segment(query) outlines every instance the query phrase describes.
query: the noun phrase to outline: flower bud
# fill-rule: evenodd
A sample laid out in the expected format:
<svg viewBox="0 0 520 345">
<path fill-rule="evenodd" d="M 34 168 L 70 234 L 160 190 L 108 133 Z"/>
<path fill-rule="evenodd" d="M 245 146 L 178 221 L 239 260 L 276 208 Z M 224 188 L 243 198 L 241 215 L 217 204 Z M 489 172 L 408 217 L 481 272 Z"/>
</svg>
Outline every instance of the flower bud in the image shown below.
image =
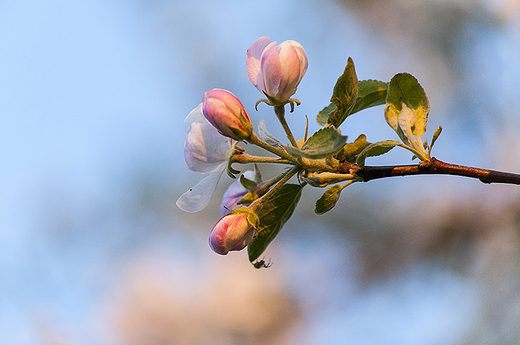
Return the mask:
<svg viewBox="0 0 520 345">
<path fill-rule="evenodd" d="M 251 82 L 259 91 L 267 96 L 271 100 L 279 103 L 271 105 L 281 105 L 287 103 L 291 97 L 296 91 L 299 84 L 306 72 L 308 65 L 308 59 L 305 50 L 298 42 L 290 40 L 284 42 L 276 47 L 276 41 L 272 42 L 268 37 L 261 37 L 252 44 L 247 51 L 246 64 L 248 77 Z"/>
<path fill-rule="evenodd" d="M 218 89 L 214 89 L 205 93 L 203 99 L 203 116 L 223 135 L 238 141 L 246 139 L 252 134 L 253 128 L 252 122 L 242 104 L 237 97 L 227 90 Z"/>
<path fill-rule="evenodd" d="M 221 218 L 213 228 L 210 234 L 209 243 L 212 250 L 218 254 L 225 255 L 230 251 L 239 251 L 246 247 L 251 241 L 255 235 L 256 231 L 255 227 L 258 220 L 257 215 L 249 210 L 247 207 L 242 207 Z"/>
</svg>

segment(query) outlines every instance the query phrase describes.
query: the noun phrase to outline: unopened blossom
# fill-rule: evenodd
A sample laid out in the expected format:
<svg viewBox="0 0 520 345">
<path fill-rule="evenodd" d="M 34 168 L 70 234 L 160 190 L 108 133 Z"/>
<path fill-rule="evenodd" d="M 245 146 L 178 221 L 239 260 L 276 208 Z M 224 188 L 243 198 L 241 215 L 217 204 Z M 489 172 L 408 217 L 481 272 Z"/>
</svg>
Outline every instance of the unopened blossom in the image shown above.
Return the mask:
<svg viewBox="0 0 520 345">
<path fill-rule="evenodd" d="M 277 46 L 276 41 L 272 42 L 268 37 L 261 37 L 252 44 L 247 51 L 246 60 L 246 64 L 248 77 L 251 82 L 259 91 L 278 103 L 272 105 L 279 105 L 287 103 L 291 97 L 296 91 L 299 84 L 306 72 L 308 65 L 308 59 L 305 50 L 298 42 L 290 40 L 285 41 Z"/>
<path fill-rule="evenodd" d="M 203 99 L 203 114 L 208 121 L 223 135 L 238 141 L 246 139 L 252 134 L 253 126 L 251 121 L 243 105 L 234 94 L 226 90 L 220 89 L 214 89 L 205 93 Z"/>
<path fill-rule="evenodd" d="M 243 206 L 237 203 L 247 195 L 250 191 L 245 188 L 242 184 L 240 178 L 231 184 L 225 192 L 221 204 L 221 212 L 222 216 L 224 216 L 232 211 L 237 209 Z M 261 182 L 261 177 L 259 171 L 255 171 L 249 170 L 244 172 L 243 176 L 249 180 L 253 181 L 257 183 Z"/>
<path fill-rule="evenodd" d="M 210 234 L 209 243 L 212 250 L 218 254 L 225 255 L 230 251 L 237 251 L 241 250 L 247 246 L 255 236 L 258 217 L 246 207 L 242 207 L 221 218 L 213 228 Z"/>
<path fill-rule="evenodd" d="M 196 212 L 202 210 L 209 202 L 215 190 L 222 173 L 227 169 L 227 162 L 232 153 L 232 140 L 223 136 L 207 121 L 202 112 L 202 102 L 198 107 L 193 110 L 184 121 L 191 123 L 186 136 L 184 150 L 185 160 L 190 170 L 207 175 L 196 185 L 183 194 L 176 202 L 177 206 L 182 210 L 188 212 Z"/>
</svg>

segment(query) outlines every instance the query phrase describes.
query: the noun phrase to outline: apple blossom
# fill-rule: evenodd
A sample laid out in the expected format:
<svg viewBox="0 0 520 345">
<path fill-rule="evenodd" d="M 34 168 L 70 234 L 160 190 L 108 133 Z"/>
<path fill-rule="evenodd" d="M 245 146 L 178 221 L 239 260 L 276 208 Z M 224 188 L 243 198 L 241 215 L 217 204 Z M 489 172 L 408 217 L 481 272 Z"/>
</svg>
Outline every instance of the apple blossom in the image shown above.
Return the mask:
<svg viewBox="0 0 520 345">
<path fill-rule="evenodd" d="M 276 41 L 272 42 L 268 37 L 261 37 L 254 42 L 247 50 L 246 63 L 248 77 L 252 84 L 262 93 L 266 95 L 271 103 L 276 102 L 271 105 L 282 105 L 288 102 L 292 96 L 296 91 L 299 84 L 306 72 L 308 65 L 308 59 L 305 50 L 298 42 L 290 40 L 285 41 L 277 46 Z"/>
<path fill-rule="evenodd" d="M 176 202 L 177 206 L 182 210 L 188 212 L 198 212 L 207 206 L 215 190 L 222 173 L 227 169 L 227 162 L 232 153 L 232 140 L 223 136 L 207 121 L 202 112 L 202 102 L 198 107 L 193 110 L 184 121 L 191 123 L 186 136 L 184 151 L 185 160 L 190 170 L 208 175 L 196 185 L 183 194 Z"/>
<path fill-rule="evenodd" d="M 210 234 L 209 243 L 212 250 L 218 254 L 225 255 L 230 251 L 239 251 L 246 247 L 254 237 L 256 233 L 256 225 L 258 221 L 258 216 L 246 207 L 242 207 L 221 218 L 213 228 Z"/>
<path fill-rule="evenodd" d="M 253 130 L 253 125 L 243 105 L 234 94 L 226 90 L 220 89 L 214 89 L 205 93 L 203 99 L 203 114 L 206 119 L 223 135 L 238 141 L 243 140 L 249 137 Z"/>
</svg>

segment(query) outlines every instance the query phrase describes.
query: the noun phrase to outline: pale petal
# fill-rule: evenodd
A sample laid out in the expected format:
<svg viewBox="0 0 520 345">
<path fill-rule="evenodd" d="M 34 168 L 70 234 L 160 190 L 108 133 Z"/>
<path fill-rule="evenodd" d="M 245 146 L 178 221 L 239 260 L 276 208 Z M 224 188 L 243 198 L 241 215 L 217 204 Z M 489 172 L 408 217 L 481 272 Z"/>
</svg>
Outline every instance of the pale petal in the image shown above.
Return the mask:
<svg viewBox="0 0 520 345">
<path fill-rule="evenodd" d="M 300 59 L 297 51 L 287 40 L 279 46 L 279 58 L 281 66 L 281 75 L 282 77 L 276 98 L 281 101 L 289 99 L 296 91 L 297 86 L 300 81 Z"/>
<path fill-rule="evenodd" d="M 243 205 L 237 204 L 249 191 L 243 187 L 239 179 L 231 184 L 224 193 L 223 198 L 221 204 L 221 213 L 223 217 L 230 212 L 237 209 Z M 256 172 L 252 170 L 249 170 L 245 172 L 244 171 L 243 176 L 252 181 L 259 182 L 256 178 Z"/>
<path fill-rule="evenodd" d="M 209 173 L 216 170 L 215 169 L 230 157 L 232 140 L 222 136 L 215 128 L 204 119 L 204 123 L 195 122 L 191 123 L 186 136 L 184 153 L 186 162 L 190 170 L 202 173 Z"/>
<path fill-rule="evenodd" d="M 271 146 L 275 147 L 279 147 L 283 144 L 271 134 L 267 129 L 265 123 L 266 122 L 262 120 L 259 124 L 257 130 L 258 130 L 258 134 L 260 138 Z"/>
<path fill-rule="evenodd" d="M 216 189 L 219 180 L 227 165 L 223 164 L 220 169 L 208 175 L 204 178 L 196 185 L 180 196 L 176 203 L 180 209 L 186 212 L 197 212 L 205 208 L 209 203 Z"/>
<path fill-rule="evenodd" d="M 197 107 L 190 112 L 190 114 L 186 117 L 184 121 L 187 122 L 194 123 L 192 122 L 205 123 L 207 122 L 203 114 L 202 107 L 202 103 L 200 103 Z"/>
<path fill-rule="evenodd" d="M 264 88 L 264 84 L 263 77 L 261 71 L 261 60 L 262 54 L 265 49 L 272 41 L 267 37 L 260 37 L 248 48 L 246 56 L 246 68 L 248 77 L 251 83 L 261 92 L 262 92 Z"/>
<path fill-rule="evenodd" d="M 272 42 L 269 46 L 267 46 L 262 55 L 261 64 L 261 71 L 265 85 L 265 92 L 270 96 L 275 98 L 278 93 L 278 91 L 282 76 L 282 69 L 278 47 L 276 47 L 276 42 Z"/>
<path fill-rule="evenodd" d="M 298 84 L 306 73 L 308 66 L 308 58 L 306 53 L 302 45 L 295 41 L 289 40 L 286 42 L 289 42 L 295 49 L 298 55 L 300 63 L 300 74 Z"/>
</svg>

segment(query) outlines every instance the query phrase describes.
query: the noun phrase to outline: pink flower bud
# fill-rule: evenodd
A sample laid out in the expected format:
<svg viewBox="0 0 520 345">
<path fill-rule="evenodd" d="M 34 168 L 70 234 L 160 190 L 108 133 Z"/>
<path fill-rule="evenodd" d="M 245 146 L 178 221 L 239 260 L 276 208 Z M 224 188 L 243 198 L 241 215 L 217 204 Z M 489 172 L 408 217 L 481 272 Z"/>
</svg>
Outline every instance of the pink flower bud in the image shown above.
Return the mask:
<svg viewBox="0 0 520 345">
<path fill-rule="evenodd" d="M 213 228 L 210 234 L 209 243 L 212 250 L 218 254 L 225 255 L 230 251 L 238 251 L 243 249 L 250 243 L 254 236 L 256 231 L 255 225 L 258 220 L 256 214 L 250 211 L 245 206 L 221 218 Z"/>
<path fill-rule="evenodd" d="M 237 97 L 227 90 L 218 89 L 214 89 L 205 93 L 203 99 L 203 116 L 223 135 L 238 141 L 246 139 L 252 134 L 253 128 L 252 122 L 242 104 Z"/>
<path fill-rule="evenodd" d="M 299 84 L 306 72 L 308 65 L 308 59 L 305 50 L 298 42 L 289 40 L 282 43 L 278 46 L 267 37 L 261 37 L 252 44 L 247 51 L 246 64 L 248 77 L 251 82 L 261 93 L 265 94 L 270 98 L 281 104 L 286 103 L 296 91 Z"/>
</svg>

